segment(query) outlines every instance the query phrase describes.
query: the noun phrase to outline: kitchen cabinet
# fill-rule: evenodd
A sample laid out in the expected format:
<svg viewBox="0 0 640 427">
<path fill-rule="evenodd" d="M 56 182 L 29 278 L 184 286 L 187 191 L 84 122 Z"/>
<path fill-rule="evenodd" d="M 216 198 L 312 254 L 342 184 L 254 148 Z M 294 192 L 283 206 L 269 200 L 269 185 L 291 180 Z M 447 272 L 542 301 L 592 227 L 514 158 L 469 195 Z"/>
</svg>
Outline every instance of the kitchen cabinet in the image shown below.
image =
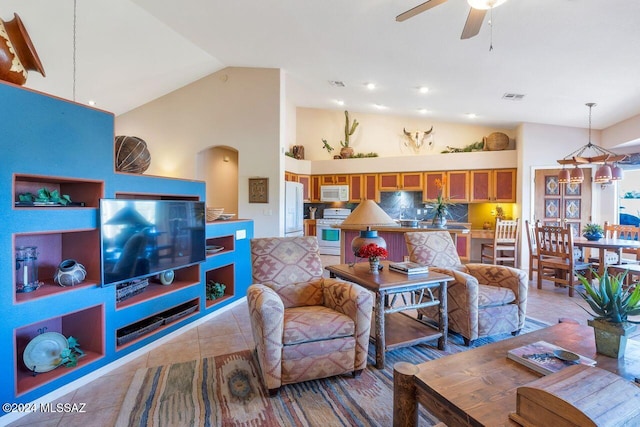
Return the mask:
<svg viewBox="0 0 640 427">
<path fill-rule="evenodd" d="M 379 183 L 379 175 L 374 173 L 370 174 L 363 174 L 363 194 L 365 200 L 373 200 L 378 203 L 380 202 Z"/>
<path fill-rule="evenodd" d="M 344 174 L 340 174 L 342 175 L 321 175 L 320 178 L 320 184 L 323 185 L 348 185 L 349 181 L 348 175 Z"/>
<path fill-rule="evenodd" d="M 447 172 L 446 189 L 446 196 L 451 202 L 458 203 L 466 203 L 470 201 L 469 180 L 469 171 L 463 170 L 465 171 L 451 171 Z"/>
<path fill-rule="evenodd" d="M 306 203 L 311 201 L 311 180 L 309 175 L 298 175 L 297 178 L 297 182 L 301 183 L 303 186 L 303 199 Z"/>
<path fill-rule="evenodd" d="M 470 170 L 471 194 L 470 202 L 495 202 L 514 203 L 516 200 L 516 169 L 496 169 L 494 170 Z"/>
<path fill-rule="evenodd" d="M 423 191 L 423 172 L 407 172 L 405 173 L 383 173 L 379 174 L 379 191 L 393 191 L 397 190 L 412 191 Z"/>
<path fill-rule="evenodd" d="M 306 219 L 303 221 L 304 225 L 304 235 L 307 236 L 316 236 L 316 220 L 314 219 Z"/>
<path fill-rule="evenodd" d="M 447 172 L 439 171 L 435 171 L 433 172 L 425 172 L 424 175 L 423 201 L 428 202 L 433 202 L 437 198 L 440 191 L 440 186 L 444 181 L 445 176 Z"/>
<path fill-rule="evenodd" d="M 312 175 L 310 178 L 310 197 L 309 202 L 314 203 L 320 202 L 320 194 L 321 176 L 319 175 Z"/>
<path fill-rule="evenodd" d="M 363 186 L 363 175 L 359 174 L 355 174 L 353 175 L 349 175 L 348 180 L 349 178 L 349 202 L 356 203 L 360 203 L 364 199 Z"/>
<path fill-rule="evenodd" d="M 298 182 L 298 178 L 296 174 L 286 171 L 285 171 L 284 175 L 284 179 L 285 181 L 294 182 Z"/>
</svg>

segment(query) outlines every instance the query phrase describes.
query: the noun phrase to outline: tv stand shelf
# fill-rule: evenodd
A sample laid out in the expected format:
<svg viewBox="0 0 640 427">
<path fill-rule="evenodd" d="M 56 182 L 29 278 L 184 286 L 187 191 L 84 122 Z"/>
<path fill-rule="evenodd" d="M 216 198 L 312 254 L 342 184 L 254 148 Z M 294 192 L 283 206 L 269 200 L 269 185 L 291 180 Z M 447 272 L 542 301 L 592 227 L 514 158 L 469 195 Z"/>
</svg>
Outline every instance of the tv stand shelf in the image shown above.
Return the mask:
<svg viewBox="0 0 640 427">
<path fill-rule="evenodd" d="M 205 201 L 206 189 L 205 182 L 140 174 L 119 173 L 114 170 L 114 114 L 0 81 L 0 98 L 11 107 L 3 109 L 0 145 L 20 148 L 3 150 L 3 166 L 0 170 L 0 199 L 7 202 L 0 204 L 0 247 L 4 262 L 0 263 L 0 311 L 3 321 L 0 333 L 0 373 L 4 386 L 0 388 L 0 401 L 19 404 L 57 398 L 80 380 L 163 337 L 244 297 L 251 282 L 249 241 L 253 236 L 252 220 L 221 221 L 205 225 L 204 244 L 224 246 L 225 250 L 205 258 L 204 262 L 175 269 L 175 281 L 167 287 L 153 281 L 142 293 L 117 303 L 115 285 L 105 286 L 102 282 L 100 203 L 102 199 Z M 43 332 L 56 332 L 77 338 L 81 349 L 86 353 L 73 368 L 61 367 L 35 375 L 23 365 L 23 352 L 30 340 Z M 16 246 L 37 246 L 37 280 L 44 283 L 39 289 L 26 293 L 17 293 Z M 205 300 L 206 272 L 228 265 L 233 265 L 233 284 L 225 296 L 212 305 Z M 56 190 L 84 206 L 16 206 L 21 193 L 37 193 L 41 188 Z M 84 281 L 74 286 L 62 287 L 52 282 L 58 264 L 67 259 L 73 259 L 85 266 L 87 274 Z M 162 324 L 119 346 L 117 340 L 118 332 L 129 326 L 163 314 Z M 0 426 L 13 415 L 0 413 Z M 194 241 L 201 243 L 202 229 Z M 168 244 L 159 241 L 163 251 Z M 52 161 L 52 150 L 57 154 Z"/>
</svg>

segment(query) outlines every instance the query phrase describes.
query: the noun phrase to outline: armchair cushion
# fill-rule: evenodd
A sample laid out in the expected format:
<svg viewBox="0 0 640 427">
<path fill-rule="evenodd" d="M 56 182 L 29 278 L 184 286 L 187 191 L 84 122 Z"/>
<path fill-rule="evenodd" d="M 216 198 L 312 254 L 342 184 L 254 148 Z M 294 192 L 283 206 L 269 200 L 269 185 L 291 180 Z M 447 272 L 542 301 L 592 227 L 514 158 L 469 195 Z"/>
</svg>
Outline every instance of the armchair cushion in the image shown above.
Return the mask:
<svg viewBox="0 0 640 427">
<path fill-rule="evenodd" d="M 515 301 L 515 295 L 510 289 L 486 285 L 478 285 L 478 308 L 484 308 L 504 305 Z"/>
<path fill-rule="evenodd" d="M 323 306 L 307 306 L 292 308 L 285 310 L 284 319 L 284 330 L 283 341 L 284 345 L 297 344 L 303 342 L 308 342 L 333 339 L 353 335 L 355 331 L 354 321 L 349 317 L 334 310 Z"/>
</svg>

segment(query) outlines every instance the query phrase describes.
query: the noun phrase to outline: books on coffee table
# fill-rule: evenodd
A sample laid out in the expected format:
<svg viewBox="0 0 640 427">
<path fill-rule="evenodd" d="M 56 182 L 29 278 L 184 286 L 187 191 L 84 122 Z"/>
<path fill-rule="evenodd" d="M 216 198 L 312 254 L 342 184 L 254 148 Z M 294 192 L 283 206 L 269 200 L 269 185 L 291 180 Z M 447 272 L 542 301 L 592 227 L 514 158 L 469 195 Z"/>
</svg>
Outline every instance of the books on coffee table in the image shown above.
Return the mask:
<svg viewBox="0 0 640 427">
<path fill-rule="evenodd" d="M 507 351 L 507 358 L 515 361 L 535 371 L 545 375 L 557 372 L 569 366 L 580 364 L 591 366 L 595 366 L 597 361 L 569 351 L 561 347 L 549 343 L 545 341 L 537 341 L 537 342 L 512 349 Z"/>
<path fill-rule="evenodd" d="M 414 262 L 407 261 L 403 262 L 391 263 L 388 268 L 393 271 L 401 272 L 407 274 L 423 274 L 429 272 L 428 266 L 419 264 Z"/>
</svg>

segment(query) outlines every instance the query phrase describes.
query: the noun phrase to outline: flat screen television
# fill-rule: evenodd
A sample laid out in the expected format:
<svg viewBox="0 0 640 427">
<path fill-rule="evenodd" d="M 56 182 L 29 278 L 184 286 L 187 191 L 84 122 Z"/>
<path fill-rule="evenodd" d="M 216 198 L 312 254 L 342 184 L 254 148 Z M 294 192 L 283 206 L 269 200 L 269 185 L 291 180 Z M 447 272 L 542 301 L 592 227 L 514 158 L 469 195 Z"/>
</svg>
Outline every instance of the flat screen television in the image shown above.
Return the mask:
<svg viewBox="0 0 640 427">
<path fill-rule="evenodd" d="M 204 202 L 194 201 L 171 200 L 100 199 L 101 258 L 102 287 L 156 275 L 168 270 L 173 270 L 199 263 L 206 259 L 205 216 Z"/>
</svg>

